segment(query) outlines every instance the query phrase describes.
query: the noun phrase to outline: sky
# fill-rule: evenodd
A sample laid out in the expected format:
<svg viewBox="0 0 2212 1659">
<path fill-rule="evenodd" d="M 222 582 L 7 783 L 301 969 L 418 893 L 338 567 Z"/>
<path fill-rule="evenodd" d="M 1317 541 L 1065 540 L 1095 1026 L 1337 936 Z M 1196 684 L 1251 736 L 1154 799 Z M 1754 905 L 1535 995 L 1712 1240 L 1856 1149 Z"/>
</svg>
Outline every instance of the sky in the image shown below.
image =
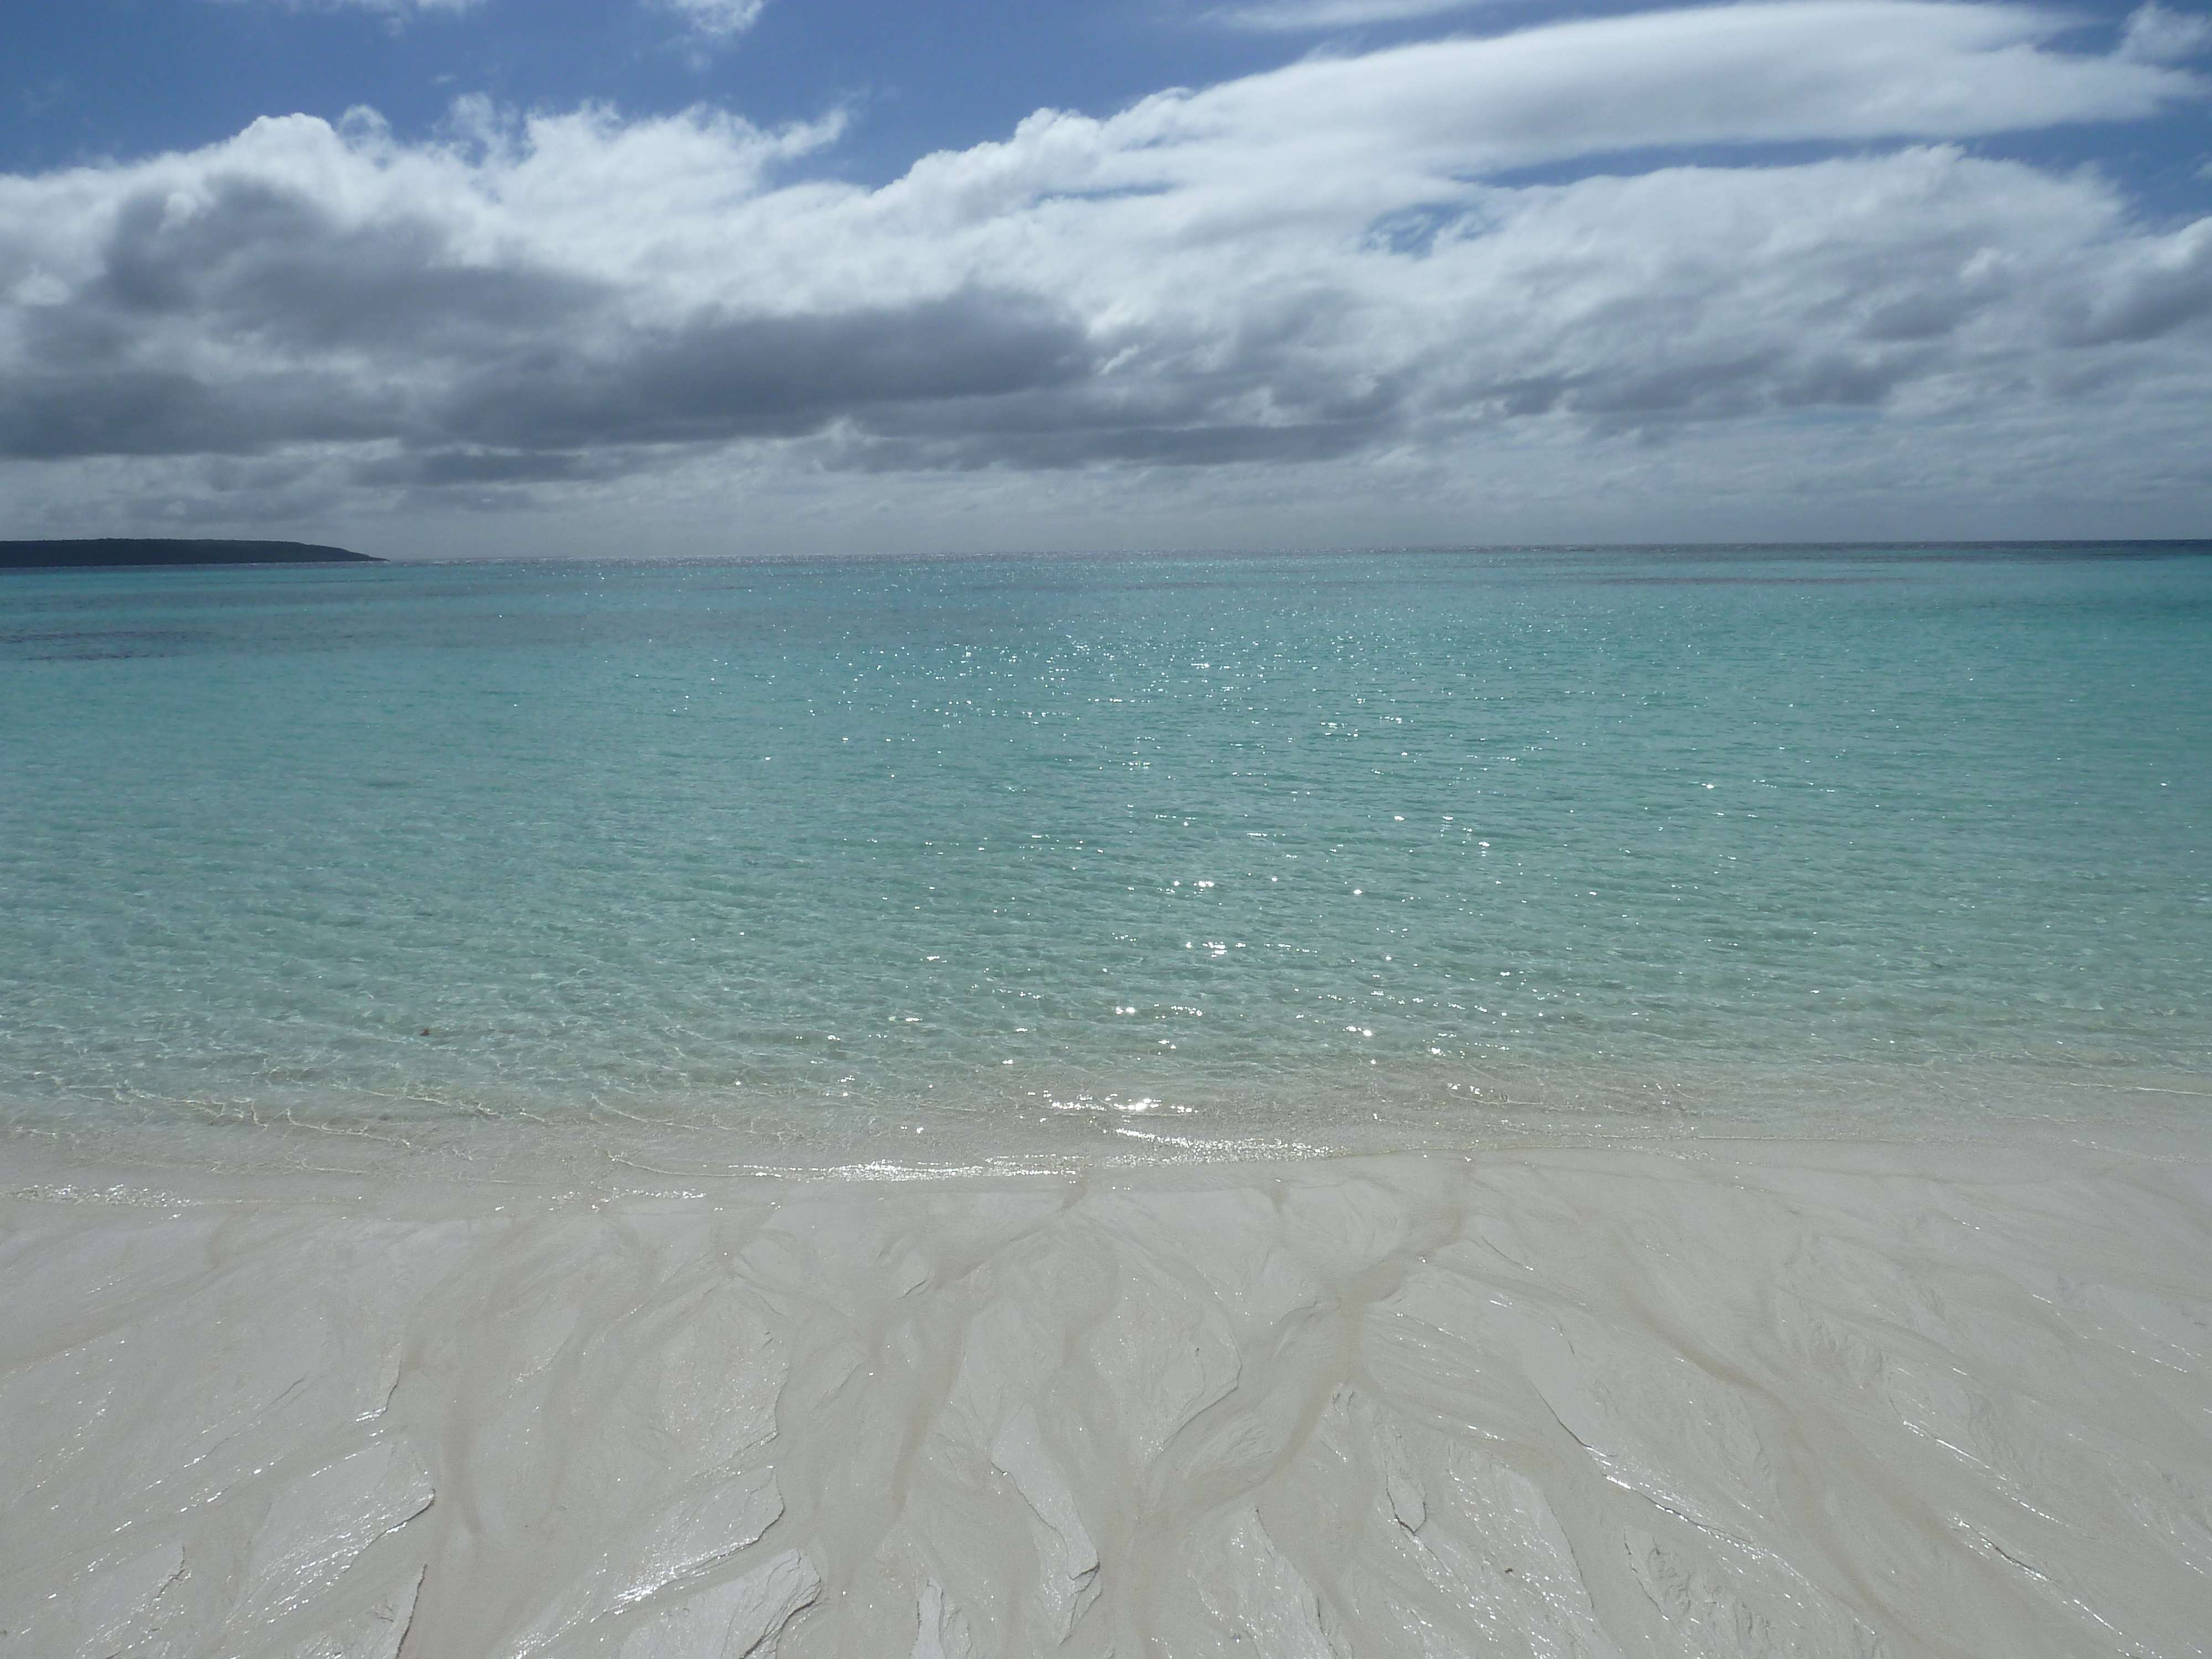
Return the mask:
<svg viewBox="0 0 2212 1659">
<path fill-rule="evenodd" d="M 630 557 L 1630 542 L 2212 536 L 2212 15 L 2160 3 L 2053 8 L 1929 0 L 1769 0 L 1692 8 L 1426 0 L 1102 0 L 1061 5 L 797 0 L 12 0 L 0 21 L 0 536 L 188 535 L 299 538 L 396 557 Z"/>
</svg>

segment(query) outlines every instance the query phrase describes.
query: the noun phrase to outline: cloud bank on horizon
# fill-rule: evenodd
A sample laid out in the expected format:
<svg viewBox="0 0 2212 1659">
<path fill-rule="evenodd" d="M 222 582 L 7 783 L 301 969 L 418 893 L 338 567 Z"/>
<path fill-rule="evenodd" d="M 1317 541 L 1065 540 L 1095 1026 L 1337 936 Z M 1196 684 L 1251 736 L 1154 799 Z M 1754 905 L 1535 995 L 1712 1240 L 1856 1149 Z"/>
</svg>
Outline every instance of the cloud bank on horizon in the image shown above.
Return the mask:
<svg viewBox="0 0 2212 1659">
<path fill-rule="evenodd" d="M 465 99 L 435 139 L 402 140 L 366 109 L 340 123 L 275 115 L 221 144 L 0 180 L 0 482 L 19 533 L 491 520 L 691 525 L 690 547 L 851 545 L 991 520 L 1035 542 L 1253 542 L 1890 532 L 1900 511 L 2023 534 L 1990 501 L 2093 507 L 2133 533 L 2206 533 L 2212 403 L 2212 217 L 2153 214 L 2106 173 L 1982 153 L 1978 140 L 2092 124 L 2142 124 L 2205 106 L 2203 18 L 2145 5 L 2099 51 L 2070 43 L 2078 20 L 2030 7 L 1928 0 L 1757 0 L 1340 51 L 1196 89 L 1166 89 L 1105 117 L 1041 109 L 1001 141 L 928 155 L 878 186 L 836 176 L 847 116 L 767 128 L 718 108 L 630 120 L 603 107 L 522 115 Z M 744 0 L 684 0 L 734 33 L 760 11 Z M 1333 0 L 1299 9 L 1421 10 L 1394 0 Z M 2049 534 L 2089 531 L 2059 510 Z"/>
</svg>

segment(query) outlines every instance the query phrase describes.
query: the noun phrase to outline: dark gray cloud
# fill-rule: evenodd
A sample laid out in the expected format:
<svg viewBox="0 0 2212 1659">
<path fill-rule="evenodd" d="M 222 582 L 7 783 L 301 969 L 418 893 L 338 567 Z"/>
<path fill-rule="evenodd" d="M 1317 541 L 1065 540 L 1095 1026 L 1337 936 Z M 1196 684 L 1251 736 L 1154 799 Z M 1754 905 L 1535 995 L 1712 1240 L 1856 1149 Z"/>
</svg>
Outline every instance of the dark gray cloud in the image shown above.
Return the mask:
<svg viewBox="0 0 2212 1659">
<path fill-rule="evenodd" d="M 190 319 L 214 333 L 291 349 L 405 349 L 466 357 L 497 349 L 501 343 L 568 325 L 609 298 L 607 285 L 525 264 L 483 266 L 462 260 L 448 230 L 426 217 L 406 214 L 349 228 L 297 189 L 234 176 L 212 181 L 205 203 L 176 214 L 160 191 L 141 191 L 122 203 L 97 276 L 85 289 L 76 307 L 122 329 L 168 319 Z"/>
<path fill-rule="evenodd" d="M 572 479 L 623 470 L 584 453 L 803 434 L 877 410 L 981 398 L 1077 382 L 1092 368 L 1085 330 L 1039 297 L 974 286 L 909 303 L 770 315 L 708 311 L 670 325 L 629 321 L 614 287 L 526 262 L 468 263 L 448 229 L 413 214 L 348 226 L 298 190 L 250 179 L 219 178 L 183 213 L 161 191 L 143 190 L 120 201 L 93 275 L 66 296 L 21 310 L 18 369 L 0 385 L 0 455 L 30 459 L 251 453 L 289 443 L 395 441 L 411 453 L 357 468 L 362 481 L 470 482 Z"/>
<path fill-rule="evenodd" d="M 252 453 L 290 444 L 368 441 L 390 434 L 400 412 L 398 401 L 378 388 L 328 371 L 245 372 L 216 380 L 172 368 L 122 367 L 95 362 L 76 372 L 46 366 L 0 379 L 0 456 L 40 459 L 106 456 L 222 455 Z"/>
<path fill-rule="evenodd" d="M 419 489 L 594 482 L 637 470 L 637 461 L 626 453 L 599 450 L 548 450 L 522 451 L 453 447 L 406 451 L 358 464 L 349 471 L 352 482 L 368 486 L 399 485 Z"/>
<path fill-rule="evenodd" d="M 1383 421 L 1307 422 L 1292 424 L 1088 425 L 1076 428 L 893 436 L 860 428 L 847 434 L 824 457 L 834 466 L 863 471 L 974 471 L 994 466 L 1042 471 L 1065 470 L 1109 464 L 1199 467 L 1237 463 L 1297 463 L 1341 458 L 1370 447 L 1394 426 Z"/>
<path fill-rule="evenodd" d="M 2158 252 L 2166 257 L 2142 259 L 2112 275 L 2100 291 L 2078 298 L 2065 307 L 2058 334 L 2066 344 L 2082 347 L 2148 342 L 2166 336 L 2212 315 L 2212 222 L 2201 222 Z"/>
<path fill-rule="evenodd" d="M 986 398 L 1075 381 L 1091 372 L 1091 355 L 1081 327 L 1035 297 L 973 289 L 907 306 L 794 316 L 701 318 L 674 330 L 626 331 L 594 348 L 574 350 L 550 341 L 489 363 L 441 399 L 426 422 L 441 437 L 517 449 L 569 448 L 594 444 L 699 443 L 743 437 L 798 435 L 817 430 L 838 416 L 864 418 L 875 410 Z"/>
<path fill-rule="evenodd" d="M 1498 411 L 1510 416 L 1559 411 L 1581 418 L 1600 433 L 1656 432 L 1685 422 L 1741 419 L 1772 411 L 1823 408 L 1846 410 L 1875 407 L 1936 360 L 1928 350 L 1850 349 L 1844 347 L 1792 351 L 1778 345 L 1696 356 L 1640 368 L 1608 369 L 1499 387 Z"/>
<path fill-rule="evenodd" d="M 449 229 L 419 214 L 349 225 L 294 187 L 217 177 L 186 212 L 152 188 L 121 200 L 94 274 L 64 299 L 30 309 L 21 326 L 24 371 L 0 387 L 0 454 L 22 458 L 252 454 L 292 443 L 386 441 L 400 447 L 349 470 L 358 484 L 432 489 L 593 481 L 653 464 L 637 451 L 844 430 L 830 463 L 867 470 L 1303 460 L 1343 455 L 1391 428 L 1402 401 L 1399 386 L 1349 385 L 1335 366 L 1303 354 L 1341 323 L 1345 297 L 1321 291 L 1255 310 L 1226 340 L 1145 341 L 1139 372 L 1102 381 L 1098 350 L 1073 316 L 1037 295 L 975 285 L 906 304 L 768 315 L 708 311 L 670 325 L 629 322 L 613 286 L 523 262 L 469 264 Z M 238 365 L 214 372 L 177 366 L 214 347 Z M 1255 400 L 1271 405 L 1271 419 L 1250 418 Z"/>
</svg>

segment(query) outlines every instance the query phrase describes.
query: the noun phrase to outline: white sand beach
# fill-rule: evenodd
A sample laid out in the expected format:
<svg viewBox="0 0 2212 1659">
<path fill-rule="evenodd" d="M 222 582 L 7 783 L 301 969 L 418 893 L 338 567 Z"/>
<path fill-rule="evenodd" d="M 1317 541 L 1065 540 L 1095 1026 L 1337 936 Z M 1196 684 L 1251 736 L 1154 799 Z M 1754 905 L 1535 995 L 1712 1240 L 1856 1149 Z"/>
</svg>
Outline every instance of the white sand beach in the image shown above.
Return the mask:
<svg viewBox="0 0 2212 1659">
<path fill-rule="evenodd" d="M 753 1177 L 626 1196 L 12 1167 L 0 1328 L 0 1650 L 23 1655 L 391 1659 L 1234 1654 L 1302 1659 L 1462 1655 L 2183 1656 L 2212 1644 L 2212 1159 L 2088 1149 L 1770 1143 L 1569 1149 L 880 1182 Z"/>
</svg>

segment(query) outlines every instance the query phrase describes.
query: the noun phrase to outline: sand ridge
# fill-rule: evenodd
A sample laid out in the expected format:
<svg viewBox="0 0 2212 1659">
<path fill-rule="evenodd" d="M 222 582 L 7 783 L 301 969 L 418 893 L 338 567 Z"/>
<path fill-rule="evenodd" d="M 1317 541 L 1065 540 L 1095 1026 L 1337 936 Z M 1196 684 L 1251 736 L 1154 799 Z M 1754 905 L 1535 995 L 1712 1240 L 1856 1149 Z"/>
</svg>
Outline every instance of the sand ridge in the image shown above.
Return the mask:
<svg viewBox="0 0 2212 1659">
<path fill-rule="evenodd" d="M 2107 1150 L 1769 1144 L 1373 1157 L 896 1182 L 729 1181 L 663 1194 L 362 1186 L 345 1194 L 271 1176 L 184 1189 L 90 1170 L 0 1200 L 9 1317 L 0 1323 L 0 1650 L 27 1654 L 489 1659 L 493 1656 L 1261 1656 L 2199 1654 L 2212 1621 L 2212 1154 L 2156 1160 Z"/>
</svg>

